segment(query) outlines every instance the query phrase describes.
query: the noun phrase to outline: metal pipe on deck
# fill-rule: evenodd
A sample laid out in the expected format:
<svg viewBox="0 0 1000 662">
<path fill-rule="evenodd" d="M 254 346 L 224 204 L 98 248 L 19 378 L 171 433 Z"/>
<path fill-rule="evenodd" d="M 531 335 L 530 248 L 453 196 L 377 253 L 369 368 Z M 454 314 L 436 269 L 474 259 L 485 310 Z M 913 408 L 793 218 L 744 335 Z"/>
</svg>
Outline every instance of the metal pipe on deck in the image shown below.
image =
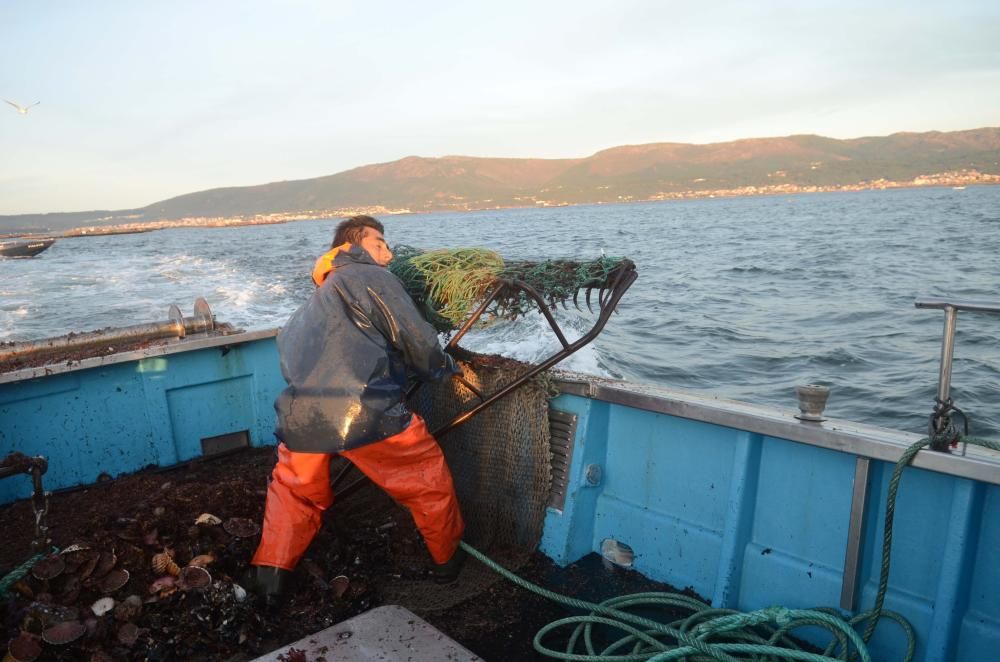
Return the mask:
<svg viewBox="0 0 1000 662">
<path fill-rule="evenodd" d="M 216 329 L 215 319 L 207 302 L 200 297 L 195 301 L 193 317 L 184 317 L 177 305 L 171 305 L 168 312 L 169 319 L 163 322 L 142 324 L 82 333 L 75 333 L 34 341 L 17 342 L 5 345 L 0 350 L 0 362 L 11 360 L 43 356 L 60 352 L 84 349 L 102 345 L 109 345 L 167 338 L 183 338 L 190 333 L 199 333 Z"/>
</svg>

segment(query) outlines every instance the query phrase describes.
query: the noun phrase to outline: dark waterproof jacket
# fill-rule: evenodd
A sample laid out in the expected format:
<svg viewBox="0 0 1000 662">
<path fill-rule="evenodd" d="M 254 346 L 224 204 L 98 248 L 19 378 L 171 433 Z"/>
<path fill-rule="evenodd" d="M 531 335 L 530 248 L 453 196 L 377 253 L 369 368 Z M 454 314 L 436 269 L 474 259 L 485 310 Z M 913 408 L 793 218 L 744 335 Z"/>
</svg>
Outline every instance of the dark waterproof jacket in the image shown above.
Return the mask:
<svg viewBox="0 0 1000 662">
<path fill-rule="evenodd" d="M 438 379 L 458 371 L 453 360 L 442 351 L 435 331 L 422 317 L 400 281 L 385 268 L 377 265 L 363 248 L 356 246 L 340 252 L 333 261 L 334 270 L 308 301 L 295 312 L 277 337 L 282 373 L 288 385 L 276 399 L 277 436 L 291 451 L 332 453 L 376 442 L 405 430 L 412 416 L 404 401 L 408 370 L 424 381 Z"/>
</svg>

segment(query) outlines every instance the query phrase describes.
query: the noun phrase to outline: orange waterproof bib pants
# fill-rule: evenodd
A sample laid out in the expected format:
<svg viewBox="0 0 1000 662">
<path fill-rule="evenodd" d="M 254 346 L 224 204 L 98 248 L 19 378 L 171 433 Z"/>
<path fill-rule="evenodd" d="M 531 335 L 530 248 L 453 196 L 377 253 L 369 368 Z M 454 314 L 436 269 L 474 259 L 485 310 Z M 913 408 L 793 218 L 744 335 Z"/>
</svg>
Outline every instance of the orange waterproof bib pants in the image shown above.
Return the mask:
<svg viewBox="0 0 1000 662">
<path fill-rule="evenodd" d="M 340 453 L 399 503 L 409 509 L 435 563 L 445 563 L 453 556 L 465 528 L 450 472 L 441 450 L 420 416 L 414 414 L 408 427 L 402 432 L 384 440 Z M 267 493 L 261 541 L 251 563 L 293 570 L 320 528 L 322 512 L 334 503 L 329 471 L 332 454 L 293 452 L 279 442 L 278 458 Z"/>
</svg>

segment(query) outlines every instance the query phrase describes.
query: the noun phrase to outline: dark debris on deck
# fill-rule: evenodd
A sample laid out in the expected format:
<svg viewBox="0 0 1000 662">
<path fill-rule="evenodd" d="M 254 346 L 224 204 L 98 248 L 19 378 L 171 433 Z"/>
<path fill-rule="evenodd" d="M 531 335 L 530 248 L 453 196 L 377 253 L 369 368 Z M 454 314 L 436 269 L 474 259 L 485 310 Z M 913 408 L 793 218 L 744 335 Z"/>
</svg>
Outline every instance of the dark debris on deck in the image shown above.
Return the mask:
<svg viewBox="0 0 1000 662">
<path fill-rule="evenodd" d="M 214 459 L 196 461 L 165 470 L 154 467 L 96 485 L 52 495 L 48 520 L 53 544 L 62 550 L 78 544 L 79 550 L 61 555 L 62 571 L 43 565 L 13 587 L 0 606 L 4 647 L 36 647 L 43 660 L 249 660 L 384 603 L 383 595 L 391 581 L 428 578 L 430 560 L 408 513 L 370 485 L 325 513 L 323 528 L 295 573 L 294 587 L 285 606 L 266 612 L 252 594 L 243 597 L 241 583 L 258 541 L 267 481 L 275 457 L 273 448 L 257 448 Z M 532 637 L 543 624 L 568 614 L 563 608 L 503 580 L 485 587 L 482 594 L 445 609 L 416 611 L 424 619 L 485 659 L 539 659 L 532 649 Z M 529 579 L 587 599 L 603 599 L 626 592 L 673 589 L 630 572 L 604 570 L 596 554 L 563 570 L 537 552 L 519 573 Z M 0 549 L 0 577 L 30 558 L 35 516 L 27 499 L 0 508 L 0 527 L 6 539 Z M 211 578 L 208 584 L 196 570 L 187 582 L 171 573 L 195 564 L 204 566 Z"/>
</svg>

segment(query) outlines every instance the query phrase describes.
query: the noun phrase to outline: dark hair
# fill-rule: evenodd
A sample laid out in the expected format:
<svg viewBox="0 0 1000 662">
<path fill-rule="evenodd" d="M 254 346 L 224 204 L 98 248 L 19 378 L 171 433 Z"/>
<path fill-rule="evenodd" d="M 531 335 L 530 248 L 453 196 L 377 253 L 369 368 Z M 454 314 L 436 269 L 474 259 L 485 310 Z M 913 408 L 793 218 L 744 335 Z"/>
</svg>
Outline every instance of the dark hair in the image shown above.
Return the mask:
<svg viewBox="0 0 1000 662">
<path fill-rule="evenodd" d="M 335 231 L 331 248 L 334 248 L 348 242 L 355 245 L 359 244 L 364 234 L 365 228 L 372 228 L 384 234 L 384 228 L 383 224 L 371 216 L 365 215 L 356 215 L 345 220 L 338 224 Z"/>
</svg>

